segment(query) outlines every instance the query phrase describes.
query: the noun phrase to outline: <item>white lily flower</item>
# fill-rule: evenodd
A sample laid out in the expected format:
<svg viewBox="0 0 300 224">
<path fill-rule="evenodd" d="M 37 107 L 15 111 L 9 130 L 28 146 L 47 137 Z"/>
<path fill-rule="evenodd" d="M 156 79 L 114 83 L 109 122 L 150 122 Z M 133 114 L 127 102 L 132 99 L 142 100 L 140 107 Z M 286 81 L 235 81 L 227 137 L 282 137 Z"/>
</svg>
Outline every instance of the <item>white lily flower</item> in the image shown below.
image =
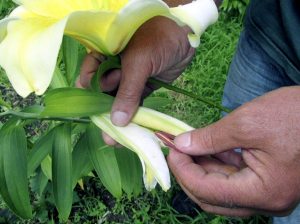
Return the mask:
<svg viewBox="0 0 300 224">
<path fill-rule="evenodd" d="M 169 8 L 162 0 L 47 0 L 14 0 L 20 6 L 12 12 L 9 17 L 0 21 L 0 64 L 5 70 L 11 83 L 20 96 L 27 97 L 32 91 L 39 95 L 45 92 L 51 81 L 62 39 L 64 34 L 74 38 L 78 40 L 90 50 L 96 51 L 106 55 L 115 55 L 122 51 L 138 28 L 148 20 L 156 16 L 164 16 L 174 20 L 180 25 L 189 25 L 194 33 L 189 35 L 189 39 L 193 47 L 198 46 L 200 36 L 208 26 L 217 20 L 218 14 L 217 8 L 212 0 L 197 0 L 189 4 L 173 8 Z"/>
<path fill-rule="evenodd" d="M 143 167 L 143 174 L 144 184 L 147 190 L 155 188 L 157 181 L 165 192 L 170 188 L 170 176 L 168 167 L 165 158 L 161 149 L 162 142 L 154 133 L 154 131 L 162 131 L 173 135 L 177 135 L 187 131 L 193 130 L 194 128 L 175 118 L 148 108 L 140 107 L 134 118 L 132 123 L 125 127 L 120 127 L 113 125 L 110 119 L 110 115 L 107 113 L 97 116 L 92 116 L 91 119 L 97 126 L 119 143 L 138 154 Z"/>
<path fill-rule="evenodd" d="M 160 141 L 153 132 L 136 124 L 132 123 L 125 127 L 119 127 L 112 124 L 110 118 L 109 114 L 103 114 L 99 116 L 92 116 L 91 119 L 96 125 L 118 142 L 127 148 L 132 150 L 137 154 L 141 161 L 143 169 L 143 174 L 144 184 L 147 190 L 151 190 L 155 188 L 157 181 L 165 192 L 170 188 L 170 176 L 168 167 L 165 159 L 160 147 Z"/>
</svg>

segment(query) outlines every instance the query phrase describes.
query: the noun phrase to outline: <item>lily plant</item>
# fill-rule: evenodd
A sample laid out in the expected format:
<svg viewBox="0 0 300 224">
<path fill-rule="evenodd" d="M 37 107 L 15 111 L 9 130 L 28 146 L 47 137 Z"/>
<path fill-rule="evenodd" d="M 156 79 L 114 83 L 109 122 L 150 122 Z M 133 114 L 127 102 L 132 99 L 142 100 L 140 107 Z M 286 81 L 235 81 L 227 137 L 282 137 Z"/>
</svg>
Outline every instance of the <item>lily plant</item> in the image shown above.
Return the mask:
<svg viewBox="0 0 300 224">
<path fill-rule="evenodd" d="M 163 16 L 171 19 L 182 26 L 188 25 L 192 31 L 188 36 L 191 46 L 196 47 L 200 44 L 200 37 L 207 27 L 216 21 L 218 17 L 218 10 L 213 0 L 197 0 L 185 5 L 171 8 L 161 0 L 35 0 L 14 0 L 19 6 L 6 18 L 0 21 L 0 64 L 5 70 L 12 85 L 19 95 L 25 97 L 33 92 L 40 96 L 46 91 L 52 80 L 60 47 L 64 35 L 74 38 L 84 45 L 88 51 L 96 51 L 107 56 L 116 55 L 122 51 L 138 28 L 148 20 L 156 16 Z M 114 126 L 111 122 L 108 113 L 97 116 L 92 116 L 91 120 L 99 127 L 113 137 L 118 142 L 137 153 L 143 164 L 144 176 L 144 182 L 147 189 L 152 189 L 158 181 L 165 191 L 170 187 L 170 179 L 167 165 L 160 149 L 161 142 L 152 131 L 144 127 L 177 135 L 192 128 L 175 119 L 163 114 L 143 108 L 139 110 L 132 124 L 122 128 Z"/>
</svg>

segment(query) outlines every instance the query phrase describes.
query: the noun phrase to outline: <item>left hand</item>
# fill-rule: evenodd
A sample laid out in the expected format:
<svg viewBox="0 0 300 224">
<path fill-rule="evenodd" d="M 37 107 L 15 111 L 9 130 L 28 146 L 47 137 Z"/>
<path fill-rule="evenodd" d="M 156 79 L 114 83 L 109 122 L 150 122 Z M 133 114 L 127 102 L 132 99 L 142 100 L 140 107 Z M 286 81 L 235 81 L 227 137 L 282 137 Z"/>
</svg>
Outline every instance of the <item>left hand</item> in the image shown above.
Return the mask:
<svg viewBox="0 0 300 224">
<path fill-rule="evenodd" d="M 170 83 L 176 79 L 181 74 L 191 61 L 194 55 L 195 49 L 190 46 L 187 36 L 191 30 L 187 27 L 180 27 L 173 21 L 164 17 L 155 17 L 143 24 L 137 31 L 121 54 L 121 62 L 122 66 L 121 70 L 114 70 L 109 72 L 102 77 L 100 83 L 101 89 L 106 92 L 117 90 L 116 98 L 112 107 L 111 116 L 112 122 L 118 126 L 126 126 L 131 120 L 140 104 L 141 99 L 151 93 L 157 86 L 147 83 L 148 78 L 153 77 L 165 82 Z M 100 55 L 94 54 L 90 54 L 85 59 L 81 69 L 81 73 L 78 81 L 77 86 L 86 88 L 89 87 L 90 81 L 98 67 L 101 60 Z"/>
<path fill-rule="evenodd" d="M 248 216 L 259 213 L 277 216 L 286 215 L 291 212 L 300 200 L 300 90 L 300 86 L 283 88 L 273 91 L 242 106 L 219 121 L 207 127 L 180 135 L 175 140 L 175 144 L 178 150 L 171 150 L 168 159 L 169 166 L 180 185 L 190 198 L 206 211 L 227 216 Z M 224 153 L 228 153 L 225 159 L 231 164 L 225 164 L 219 160 L 212 158 L 222 152 L 223 154 L 220 158 L 224 159 Z M 232 152 L 234 148 L 242 148 L 242 154 Z"/>
</svg>

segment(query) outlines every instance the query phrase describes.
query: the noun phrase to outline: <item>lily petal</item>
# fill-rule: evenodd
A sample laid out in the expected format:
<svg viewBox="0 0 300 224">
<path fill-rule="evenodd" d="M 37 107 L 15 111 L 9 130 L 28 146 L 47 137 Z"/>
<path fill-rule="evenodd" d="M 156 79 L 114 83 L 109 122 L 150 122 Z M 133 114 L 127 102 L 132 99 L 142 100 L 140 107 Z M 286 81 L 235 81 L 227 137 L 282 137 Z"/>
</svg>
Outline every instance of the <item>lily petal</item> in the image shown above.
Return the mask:
<svg viewBox="0 0 300 224">
<path fill-rule="evenodd" d="M 32 18 L 32 19 L 12 21 L 8 24 L 6 38 L 0 43 L 0 65 L 5 69 L 9 79 L 16 91 L 23 97 L 25 97 L 34 91 L 39 95 L 43 94 L 49 85 L 50 84 L 55 67 L 57 57 L 62 40 L 64 28 L 67 21 L 63 20 L 55 24 L 47 19 L 39 18 L 39 20 Z"/>
<path fill-rule="evenodd" d="M 200 43 L 200 37 L 207 28 L 209 26 L 216 22 L 218 18 L 218 10 L 216 5 L 213 0 L 197 0 L 188 4 L 176 7 L 170 9 L 170 11 L 173 16 L 181 21 L 181 23 L 188 25 L 192 29 L 194 33 L 189 34 L 189 40 L 192 47 L 198 47 Z"/>
<path fill-rule="evenodd" d="M 79 0 L 18 0 L 18 4 L 24 6 L 28 10 L 33 12 L 38 15 L 51 18 L 61 19 L 67 16 L 73 12 L 80 11 L 101 11 L 117 12 L 127 4 L 129 0 L 115 0 L 111 1 L 107 0 L 83 0 L 85 1 Z"/>
<path fill-rule="evenodd" d="M 133 35 L 140 26 L 148 20 L 156 16 L 163 16 L 170 15 L 169 8 L 166 3 L 160 0 L 131 0 L 118 14 L 118 15 L 111 25 L 107 35 L 106 40 L 109 44 L 109 49 L 112 54 L 116 54 L 120 52 L 127 44 Z"/>
<path fill-rule="evenodd" d="M 132 121 L 133 122 L 144 127 L 149 128 L 156 131 L 162 131 L 173 135 L 176 136 L 185 132 L 194 130 L 194 128 L 179 120 L 166 114 L 153 110 L 149 108 L 141 107 L 140 106 Z"/>
<path fill-rule="evenodd" d="M 0 21 L 0 42 L 4 39 L 7 33 L 7 24 L 13 20 L 16 20 L 13 18 L 6 18 Z"/>
<path fill-rule="evenodd" d="M 156 184 L 156 180 L 160 184 L 163 190 L 166 191 L 170 188 L 170 176 L 168 167 L 164 156 L 160 148 L 159 140 L 154 133 L 144 128 L 132 123 L 125 127 L 117 127 L 111 123 L 109 114 L 103 114 L 98 116 L 92 116 L 91 119 L 96 125 L 118 142 L 133 151 L 138 155 L 142 162 L 144 173 L 144 182 L 146 189 L 150 190 L 154 188 Z"/>
</svg>

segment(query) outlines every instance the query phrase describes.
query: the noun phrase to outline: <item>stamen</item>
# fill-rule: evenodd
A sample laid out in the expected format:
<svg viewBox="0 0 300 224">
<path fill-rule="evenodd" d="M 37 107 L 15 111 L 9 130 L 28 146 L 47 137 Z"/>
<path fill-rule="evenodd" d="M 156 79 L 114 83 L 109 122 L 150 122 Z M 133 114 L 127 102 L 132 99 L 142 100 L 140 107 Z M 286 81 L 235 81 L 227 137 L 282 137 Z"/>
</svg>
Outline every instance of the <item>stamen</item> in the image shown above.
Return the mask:
<svg viewBox="0 0 300 224">
<path fill-rule="evenodd" d="M 155 134 L 165 145 L 166 146 L 173 149 L 176 149 L 174 142 L 175 136 L 164 132 L 158 131 L 159 132 L 155 132 Z"/>
</svg>

